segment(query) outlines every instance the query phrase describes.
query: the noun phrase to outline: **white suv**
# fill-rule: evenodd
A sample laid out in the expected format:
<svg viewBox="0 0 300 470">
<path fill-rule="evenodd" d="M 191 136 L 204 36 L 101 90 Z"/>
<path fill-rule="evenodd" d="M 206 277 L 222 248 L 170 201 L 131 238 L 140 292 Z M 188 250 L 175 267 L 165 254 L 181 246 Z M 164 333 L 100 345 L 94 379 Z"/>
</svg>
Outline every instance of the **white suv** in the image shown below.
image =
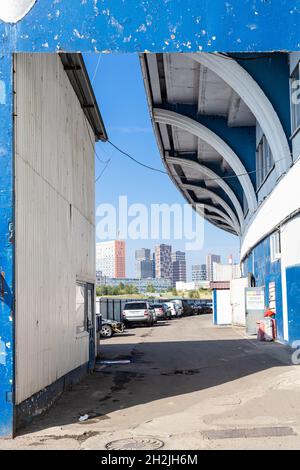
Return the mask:
<svg viewBox="0 0 300 470">
<path fill-rule="evenodd" d="M 133 302 L 127 302 L 124 307 L 123 314 L 123 321 L 125 325 L 136 324 L 144 324 L 148 326 L 153 326 L 156 319 L 156 316 L 154 310 L 151 305 L 147 302 L 141 301 L 137 301 Z"/>
</svg>

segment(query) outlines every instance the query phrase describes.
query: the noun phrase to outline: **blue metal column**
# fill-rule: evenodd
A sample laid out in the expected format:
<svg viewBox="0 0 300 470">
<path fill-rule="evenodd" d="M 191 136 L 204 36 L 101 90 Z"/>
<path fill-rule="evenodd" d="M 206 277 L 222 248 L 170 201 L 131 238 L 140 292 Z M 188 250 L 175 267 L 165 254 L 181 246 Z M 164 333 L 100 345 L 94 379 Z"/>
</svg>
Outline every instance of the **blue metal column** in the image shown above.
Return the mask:
<svg viewBox="0 0 300 470">
<path fill-rule="evenodd" d="M 13 394 L 14 388 L 14 169 L 13 146 L 13 54 L 0 55 L 0 437 L 12 437 L 14 429 L 14 413 Z"/>
</svg>

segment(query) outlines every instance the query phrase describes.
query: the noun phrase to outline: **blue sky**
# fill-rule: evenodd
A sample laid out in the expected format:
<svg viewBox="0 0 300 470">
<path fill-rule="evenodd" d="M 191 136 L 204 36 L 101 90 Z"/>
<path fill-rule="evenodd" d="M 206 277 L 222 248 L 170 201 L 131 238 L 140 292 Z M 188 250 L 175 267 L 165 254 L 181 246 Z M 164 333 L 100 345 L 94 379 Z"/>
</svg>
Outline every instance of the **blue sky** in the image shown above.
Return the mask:
<svg viewBox="0 0 300 470">
<path fill-rule="evenodd" d="M 138 55 L 134 54 L 103 54 L 98 64 L 99 56 L 92 54 L 86 54 L 85 59 L 88 70 L 93 82 L 94 90 L 107 131 L 110 140 L 142 162 L 157 168 L 164 169 L 160 157 L 152 127 L 147 104 Z M 118 207 L 119 195 L 127 195 L 129 204 L 142 203 L 146 205 L 166 203 L 171 204 L 178 203 L 182 204 L 186 202 L 168 176 L 151 171 L 139 166 L 115 150 L 107 143 L 99 143 L 96 148 L 98 156 L 105 161 L 111 157 L 111 161 L 103 175 L 96 185 L 96 207 L 103 203 L 108 203 Z M 211 252 L 222 255 L 224 263 L 230 253 L 238 260 L 239 242 L 238 238 L 218 229 L 205 221 L 204 228 L 204 245 L 201 251 L 187 251 L 188 278 L 191 278 L 191 265 L 204 262 L 206 254 Z M 137 248 L 146 247 L 152 248 L 162 240 L 127 240 L 127 276 L 132 278 L 135 274 L 134 265 L 134 253 Z M 173 245 L 174 249 L 184 250 L 185 242 L 172 239 L 168 242 Z M 103 165 L 96 159 L 96 177 L 103 171 Z"/>
</svg>

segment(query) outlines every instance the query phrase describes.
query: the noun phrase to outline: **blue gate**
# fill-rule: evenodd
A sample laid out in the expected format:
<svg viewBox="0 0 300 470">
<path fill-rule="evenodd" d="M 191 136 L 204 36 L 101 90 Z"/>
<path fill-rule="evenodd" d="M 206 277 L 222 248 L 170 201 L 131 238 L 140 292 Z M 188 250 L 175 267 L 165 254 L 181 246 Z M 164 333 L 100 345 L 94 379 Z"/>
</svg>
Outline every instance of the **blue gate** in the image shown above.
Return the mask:
<svg viewBox="0 0 300 470">
<path fill-rule="evenodd" d="M 299 320 L 300 316 L 300 265 L 295 265 L 286 269 L 287 296 L 288 312 L 288 322 L 289 344 L 296 340 L 300 340 L 300 324 Z"/>
</svg>

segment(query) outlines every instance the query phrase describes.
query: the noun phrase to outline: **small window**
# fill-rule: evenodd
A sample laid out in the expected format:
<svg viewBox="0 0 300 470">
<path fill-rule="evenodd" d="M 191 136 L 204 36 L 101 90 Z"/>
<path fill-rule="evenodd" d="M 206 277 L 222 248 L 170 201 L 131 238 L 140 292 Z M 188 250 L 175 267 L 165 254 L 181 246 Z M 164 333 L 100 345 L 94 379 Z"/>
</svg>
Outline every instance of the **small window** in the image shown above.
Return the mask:
<svg viewBox="0 0 300 470">
<path fill-rule="evenodd" d="M 297 130 L 299 128 L 300 124 L 300 80 L 299 67 L 299 63 L 298 63 L 291 77 L 291 97 L 292 119 L 292 130 L 293 132 Z"/>
<path fill-rule="evenodd" d="M 86 284 L 82 283 L 77 283 L 76 288 L 76 334 L 80 334 L 85 332 L 86 330 L 87 332 L 87 309 L 88 301 Z"/>
<path fill-rule="evenodd" d="M 271 262 L 274 262 L 280 259 L 281 255 L 281 246 L 280 233 L 279 231 L 271 235 L 270 240 L 270 254 Z"/>
<path fill-rule="evenodd" d="M 261 140 L 258 145 L 256 155 L 256 170 L 257 188 L 261 188 L 260 187 L 266 179 L 268 175 L 274 166 L 274 162 L 272 152 L 266 137 L 264 134 Z"/>
</svg>

